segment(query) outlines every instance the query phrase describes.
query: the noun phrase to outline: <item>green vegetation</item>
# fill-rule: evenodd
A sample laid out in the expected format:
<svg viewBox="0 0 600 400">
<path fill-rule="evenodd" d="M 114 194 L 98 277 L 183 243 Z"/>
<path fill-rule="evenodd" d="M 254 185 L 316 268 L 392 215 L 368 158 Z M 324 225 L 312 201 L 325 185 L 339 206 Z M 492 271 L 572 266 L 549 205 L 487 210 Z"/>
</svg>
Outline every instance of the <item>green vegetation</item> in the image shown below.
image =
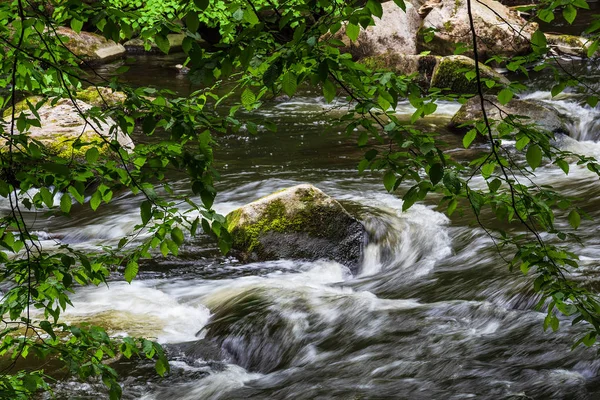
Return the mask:
<svg viewBox="0 0 600 400">
<path fill-rule="evenodd" d="M 590 328 L 577 342 L 592 346 L 600 329 L 600 303 L 595 293 L 569 278 L 569 272 L 578 267 L 578 256 L 559 245 L 548 244 L 545 237 L 571 242 L 585 212 L 557 190 L 517 179 L 543 165 L 554 166 L 568 173 L 568 161 L 574 161 L 600 175 L 600 165 L 596 159 L 556 149 L 553 135 L 530 126 L 483 120 L 464 135 L 463 144 L 468 149 L 478 136 L 490 146 L 468 164 L 458 163 L 446 154 L 435 133 L 421 131 L 399 119 L 394 111 L 399 101 L 407 98 L 415 109 L 411 123 L 436 111 L 438 100 L 466 100 L 463 96 L 439 90 L 427 92 L 409 77 L 378 68 L 380 63 L 360 63 L 341 53 L 336 40 L 320 40 L 327 33 L 336 33 L 346 21 L 356 34 L 382 15 L 379 1 L 299 0 L 284 3 L 239 1 L 73 1 L 36 4 L 15 0 L 0 3 L 0 89 L 0 108 L 11 123 L 0 126 L 0 133 L 8 151 L 0 152 L 0 197 L 10 204 L 9 212 L 0 219 L 0 237 L 3 291 L 0 313 L 5 324 L 0 335 L 0 355 L 9 365 L 0 376 L 0 398 L 27 399 L 40 390 L 48 390 L 51 379 L 42 367 L 19 371 L 14 368 L 18 359 L 35 356 L 38 360 L 55 359 L 64 374 L 86 379 L 97 378 L 106 384 L 110 399 L 118 399 L 122 391 L 110 362 L 116 355 L 154 359 L 157 373 L 163 376 L 169 369 L 162 346 L 144 338 L 112 338 L 100 327 L 69 325 L 60 316 L 71 303 L 70 296 L 80 286 L 105 284 L 111 271 L 120 271 L 128 283 L 137 276 L 140 260 L 162 254 L 177 255 L 187 236 L 202 231 L 212 236 L 225 254 L 233 243 L 225 218 L 212 210 L 218 173 L 213 167 L 213 135 L 239 130 L 244 124 L 250 132 L 257 132 L 256 122 L 246 121 L 241 111 L 254 111 L 266 99 L 282 94 L 293 96 L 301 85 L 319 87 L 328 103 L 340 95 L 348 104 L 348 112 L 338 121 L 365 152 L 358 171 L 382 171 L 384 188 L 393 193 L 403 182 L 411 185 L 403 197 L 405 211 L 432 191 L 441 194 L 440 210 L 470 212 L 480 224 L 486 212 L 505 225 L 524 225 L 529 233 L 516 235 L 486 226 L 501 250 L 514 254 L 508 265 L 530 275 L 548 313 L 543 327 L 559 328 L 558 312 Z M 127 87 L 118 80 L 128 67 L 118 68 L 115 77 L 101 84 L 126 94 L 121 106 L 77 111 L 93 126 L 110 116 L 120 131 L 131 135 L 137 126 L 145 136 L 164 131 L 164 140 L 138 144 L 130 153 L 119 142 L 98 134 L 98 140 L 115 155 L 107 158 L 91 143 L 74 143 L 73 148 L 86 162 L 65 156 L 29 137 L 28 130 L 44 123 L 37 112 L 45 101 L 79 98 L 82 87 L 98 84 L 53 31 L 58 25 L 93 31 L 117 42 L 138 36 L 168 53 L 170 33 L 185 33 L 182 48 L 188 57 L 189 77 L 204 88 L 184 97 L 167 90 Z M 45 249 L 23 215 L 25 210 L 45 210 L 57 216 L 69 215 L 74 207 L 96 210 L 124 191 L 139 196 L 141 223 L 117 244 L 93 253 L 62 245 L 57 249 Z M 599 97 L 543 59 L 548 49 L 544 35 L 539 30 L 532 36 L 533 53 L 506 60 L 496 57 L 491 60 L 515 72 L 528 74 L 527 66 L 540 61 L 535 68 L 556 74 L 555 95 L 569 87 L 588 93 L 587 102 L 595 107 Z M 174 192 L 165 176 L 174 170 L 186 174 L 190 184 L 187 192 Z M 560 7 L 565 19 L 571 23 L 585 1 L 562 1 Z M 476 89 L 498 85 L 493 79 L 483 79 L 480 70 L 465 71 Z M 502 140 L 516 141 L 516 150 L 525 156 L 526 163 L 518 163 L 504 151 Z M 556 3 L 542 3 L 537 10 L 539 18 L 550 22 L 558 10 Z M 207 28 L 217 28 L 220 37 L 209 50 L 200 42 Z M 507 103 L 523 86 L 513 83 L 499 92 L 499 103 Z M 587 33 L 593 38 L 587 52 L 591 57 L 597 49 L 600 24 L 594 23 Z M 274 209 L 276 229 L 287 229 L 297 222 L 282 220 L 282 210 Z M 480 173 L 487 188 L 472 187 L 471 177 Z M 44 101 L 24 104 L 18 100 L 35 95 Z M 226 101 L 231 105 L 224 115 L 214 109 Z M 257 232 L 246 235 L 252 247 Z M 560 218 L 569 222 L 570 228 L 560 227 Z M 224 90 L 224 79 L 233 84 Z M 59 205 L 53 200 L 61 193 Z M 394 0 L 402 8 L 403 0 Z"/>
</svg>

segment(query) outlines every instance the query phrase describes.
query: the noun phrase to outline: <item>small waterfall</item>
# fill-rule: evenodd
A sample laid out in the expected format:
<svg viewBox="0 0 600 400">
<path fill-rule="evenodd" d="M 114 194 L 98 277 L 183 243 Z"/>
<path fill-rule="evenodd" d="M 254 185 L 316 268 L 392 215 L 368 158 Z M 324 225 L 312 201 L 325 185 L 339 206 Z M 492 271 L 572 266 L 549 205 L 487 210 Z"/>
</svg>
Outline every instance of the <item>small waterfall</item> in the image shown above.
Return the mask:
<svg viewBox="0 0 600 400">
<path fill-rule="evenodd" d="M 597 105 L 594 109 L 588 105 L 581 105 L 580 103 L 568 98 L 553 99 L 550 92 L 541 91 L 537 91 L 530 94 L 523 96 L 522 99 L 527 100 L 536 100 L 545 102 L 557 109 L 562 114 L 566 116 L 569 121 L 567 125 L 571 138 L 580 141 L 592 141 L 596 142 L 600 140 L 600 109 Z"/>
</svg>

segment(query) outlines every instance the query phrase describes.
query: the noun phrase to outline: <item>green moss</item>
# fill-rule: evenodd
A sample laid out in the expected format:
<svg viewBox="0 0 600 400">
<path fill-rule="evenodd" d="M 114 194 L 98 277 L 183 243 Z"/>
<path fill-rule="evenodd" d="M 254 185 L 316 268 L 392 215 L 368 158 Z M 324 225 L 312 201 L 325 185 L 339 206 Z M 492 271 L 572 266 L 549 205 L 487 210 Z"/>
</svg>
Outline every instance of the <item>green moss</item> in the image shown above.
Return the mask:
<svg viewBox="0 0 600 400">
<path fill-rule="evenodd" d="M 126 100 L 126 95 L 121 92 L 113 92 L 111 89 L 103 87 L 89 87 L 76 93 L 75 98 L 93 106 L 103 108 L 120 106 Z"/>
<path fill-rule="evenodd" d="M 467 70 L 474 70 L 474 60 L 467 57 L 455 56 L 449 56 L 443 58 L 434 71 L 432 79 L 431 86 L 439 88 L 449 88 L 452 93 L 467 94 L 476 94 L 478 90 L 476 79 L 468 80 L 465 75 Z M 499 91 L 506 83 L 506 79 L 487 66 L 480 64 L 480 72 L 483 79 L 493 79 L 500 84 L 495 86 L 490 90 L 486 90 L 489 92 Z"/>
<path fill-rule="evenodd" d="M 16 110 L 15 114 L 18 114 L 23 111 L 28 110 L 29 110 L 29 107 L 27 103 L 27 99 L 34 107 L 41 99 L 41 97 L 34 96 L 18 102 L 15 105 L 15 110 Z M 10 118 L 12 115 L 12 107 L 9 107 L 4 110 L 3 115 L 3 119 Z"/>
<path fill-rule="evenodd" d="M 268 205 L 261 218 L 257 221 L 249 223 L 240 223 L 240 219 L 242 215 L 242 210 L 240 209 L 234 211 L 227 216 L 227 225 L 230 229 L 234 238 L 234 247 L 250 252 L 261 249 L 260 236 L 271 231 L 283 233 L 300 231 L 304 225 L 304 219 L 300 213 L 297 214 L 292 217 L 288 216 L 284 203 L 280 200 L 275 200 L 268 204 Z"/>
</svg>

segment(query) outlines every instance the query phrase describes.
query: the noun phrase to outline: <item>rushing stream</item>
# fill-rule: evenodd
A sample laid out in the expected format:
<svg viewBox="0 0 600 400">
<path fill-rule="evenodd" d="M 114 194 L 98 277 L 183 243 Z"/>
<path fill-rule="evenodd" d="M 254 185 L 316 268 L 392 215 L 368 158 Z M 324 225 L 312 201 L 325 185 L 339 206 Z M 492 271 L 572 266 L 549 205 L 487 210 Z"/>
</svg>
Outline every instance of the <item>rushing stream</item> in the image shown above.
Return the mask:
<svg viewBox="0 0 600 400">
<path fill-rule="evenodd" d="M 142 267 L 140 275 L 130 286 L 115 275 L 108 287 L 82 288 L 73 297 L 74 308 L 65 313 L 66 321 L 98 323 L 114 334 L 154 337 L 168 348 L 173 373 L 163 380 L 152 374 L 152 364 L 120 361 L 115 367 L 124 375 L 124 398 L 154 400 L 263 399 L 600 399 L 599 360 L 594 349 L 570 347 L 583 328 L 564 320 L 558 333 L 542 331 L 543 313 L 534 310 L 537 300 L 530 283 L 520 272 L 510 272 L 490 240 L 467 213 L 448 217 L 435 209 L 435 197 L 402 213 L 401 194 L 387 194 L 377 173 L 357 174 L 356 167 L 362 152 L 339 132 L 330 130 L 328 120 L 338 111 L 328 107 L 316 93 L 290 101 L 268 104 L 256 116 L 277 123 L 278 133 L 238 134 L 218 138 L 217 163 L 222 175 L 215 209 L 223 214 L 279 189 L 300 183 L 312 183 L 359 215 L 371 235 L 359 273 L 354 277 L 343 265 L 327 261 L 306 262 L 286 260 L 242 265 L 233 258 L 221 256 L 211 241 L 203 237 L 189 240 L 178 258 L 159 256 Z M 121 196 L 94 213 L 74 208 L 74 218 L 37 219 L 35 229 L 42 235 L 85 248 L 116 241 L 138 223 L 139 197 Z M 566 193 L 584 199 L 583 208 L 597 220 L 600 216 L 600 184 L 588 170 L 572 164 L 568 177 L 549 167 L 536 170 L 538 183 L 551 183 Z M 564 138 L 559 145 L 600 158 L 599 112 L 567 98 L 551 103 L 574 116 L 572 138 Z M 141 57 L 136 75 L 127 77 L 134 84 L 155 84 L 185 93 L 190 90 L 187 80 L 169 67 L 177 62 L 172 57 Z M 579 232 L 586 246 L 572 248 L 583 256 L 581 278 L 596 284 L 595 268 L 600 257 L 600 239 L 596 223 L 584 220 Z M 446 103 L 421 124 L 439 130 L 457 158 L 465 153 L 459 138 L 443 129 L 459 105 Z M 73 399 L 98 399 L 98 386 L 70 382 L 59 385 L 59 395 Z M 223 346 L 216 346 L 204 329 L 210 321 Z M 399 114 L 409 116 L 413 111 L 408 104 L 399 106 Z M 551 101 L 547 91 L 527 95 Z M 185 182 L 173 182 L 173 186 L 184 188 Z"/>
</svg>

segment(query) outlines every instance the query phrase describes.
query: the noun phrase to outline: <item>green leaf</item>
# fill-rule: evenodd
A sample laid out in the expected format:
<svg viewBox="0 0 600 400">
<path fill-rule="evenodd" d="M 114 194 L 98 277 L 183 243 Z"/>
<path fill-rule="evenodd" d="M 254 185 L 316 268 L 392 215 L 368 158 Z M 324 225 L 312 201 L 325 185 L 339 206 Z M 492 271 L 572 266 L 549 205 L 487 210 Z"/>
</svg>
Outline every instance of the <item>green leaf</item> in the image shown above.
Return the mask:
<svg viewBox="0 0 600 400">
<path fill-rule="evenodd" d="M 184 235 L 181 229 L 177 227 L 176 227 L 172 229 L 171 233 L 171 237 L 174 242 L 178 245 L 182 245 L 184 242 Z"/>
<path fill-rule="evenodd" d="M 69 213 L 71 209 L 72 205 L 72 200 L 69 194 L 65 193 L 61 198 L 60 205 L 61 210 L 65 213 Z"/>
<path fill-rule="evenodd" d="M 510 102 L 514 95 L 514 94 L 510 89 L 506 88 L 500 91 L 498 95 L 498 100 L 502 105 L 506 105 L 509 101 Z"/>
<path fill-rule="evenodd" d="M 170 43 L 167 37 L 162 35 L 156 35 L 155 37 L 154 35 L 154 40 L 157 46 L 163 53 L 168 54 L 170 49 Z"/>
<path fill-rule="evenodd" d="M 600 39 L 597 39 L 592 42 L 592 44 L 588 47 L 587 52 L 587 56 L 590 58 L 595 54 L 600 44 Z"/>
<path fill-rule="evenodd" d="M 148 200 L 146 200 L 141 203 L 140 209 L 140 213 L 142 221 L 144 225 L 148 223 L 152 217 L 152 203 Z"/>
<path fill-rule="evenodd" d="M 486 164 L 481 168 L 482 176 L 487 179 L 487 178 L 491 176 L 495 169 L 496 165 L 495 163 L 491 162 Z"/>
<path fill-rule="evenodd" d="M 242 105 L 249 111 L 253 109 L 253 106 L 256 100 L 255 94 L 254 94 L 250 88 L 246 87 L 241 96 Z"/>
<path fill-rule="evenodd" d="M 132 260 L 127 263 L 124 274 L 124 278 L 129 284 L 137 275 L 139 270 L 139 266 L 137 262 L 133 260 Z"/>
<path fill-rule="evenodd" d="M 568 219 L 569 223 L 573 229 L 577 229 L 580 225 L 581 219 L 580 215 L 576 210 L 572 210 L 568 215 Z"/>
<path fill-rule="evenodd" d="M 293 72 L 289 71 L 283 76 L 282 81 L 282 88 L 285 94 L 291 97 L 296 93 L 297 87 L 297 78 L 296 76 Z"/>
<path fill-rule="evenodd" d="M 567 162 L 562 159 L 557 159 L 555 162 L 561 169 L 567 176 L 569 172 L 569 165 Z"/>
<path fill-rule="evenodd" d="M 194 33 L 198 30 L 200 23 L 197 12 L 193 11 L 189 11 L 186 16 L 185 21 L 187 27 L 190 32 Z"/>
<path fill-rule="evenodd" d="M 83 21 L 76 19 L 72 19 L 70 23 L 71 29 L 77 33 L 80 33 L 83 26 Z"/>
<path fill-rule="evenodd" d="M 530 167 L 534 170 L 541 165 L 542 156 L 542 152 L 540 147 L 536 144 L 531 144 L 528 148 L 526 155 L 526 160 Z"/>
<path fill-rule="evenodd" d="M 395 173 L 392 171 L 387 171 L 383 178 L 384 187 L 388 192 L 392 192 L 394 189 L 396 182 L 397 178 Z"/>
<path fill-rule="evenodd" d="M 48 208 L 51 208 L 53 205 L 54 196 L 53 195 L 49 190 L 49 189 L 45 187 L 41 187 L 43 188 L 40 188 L 40 194 L 42 198 L 42 201 L 46 204 Z"/>
<path fill-rule="evenodd" d="M 476 129 L 472 129 L 468 131 L 463 138 L 463 144 L 464 148 L 469 148 L 472 143 L 476 137 L 477 133 Z"/>
<path fill-rule="evenodd" d="M 382 6 L 379 0 L 368 0 L 366 6 L 366 8 L 370 11 L 372 15 L 374 15 L 379 18 L 381 18 L 383 14 L 383 11 Z"/>
<path fill-rule="evenodd" d="M 406 11 L 406 5 L 404 1 L 405 0 L 394 0 L 394 3 L 400 7 L 405 13 Z"/>
<path fill-rule="evenodd" d="M 547 48 L 547 41 L 545 36 L 542 31 L 538 30 L 536 30 L 532 36 L 531 41 L 533 48 L 534 51 L 538 53 L 542 53 L 546 52 Z"/>
<path fill-rule="evenodd" d="M 331 103 L 334 99 L 336 95 L 336 91 L 337 91 L 335 86 L 330 80 L 326 80 L 323 84 L 323 92 L 325 99 L 327 103 Z"/>
<path fill-rule="evenodd" d="M 346 27 L 346 34 L 352 41 L 356 41 L 358 38 L 360 31 L 360 27 L 357 25 L 350 23 L 348 23 Z"/>
<path fill-rule="evenodd" d="M 543 9 L 538 12 L 538 16 L 540 19 L 541 20 L 548 23 L 554 20 L 555 17 L 552 9 Z"/>
<path fill-rule="evenodd" d="M 199 10 L 203 11 L 207 9 L 209 5 L 210 1 L 211 0 L 194 0 L 194 3 Z"/>
<path fill-rule="evenodd" d="M 459 194 L 462 188 L 462 184 L 456 173 L 452 172 L 448 172 L 444 174 L 443 181 L 445 187 L 453 194 Z"/>
<path fill-rule="evenodd" d="M 515 146 L 517 150 L 521 151 L 529 144 L 530 140 L 530 138 L 526 136 L 524 136 L 519 139 L 516 142 Z"/>
<path fill-rule="evenodd" d="M 92 147 L 86 151 L 85 157 L 88 163 L 93 164 L 98 160 L 99 156 L 99 152 L 97 148 L 96 147 Z"/>
<path fill-rule="evenodd" d="M 166 374 L 165 373 L 169 371 L 169 368 L 167 360 L 163 357 L 159 357 L 157 361 L 156 360 L 155 368 L 156 372 L 162 377 Z"/>
<path fill-rule="evenodd" d="M 577 9 L 570 4 L 563 9 L 563 16 L 568 23 L 571 24 L 573 23 L 577 15 Z"/>
<path fill-rule="evenodd" d="M 102 200 L 102 194 L 99 192 L 101 191 L 96 191 L 92 196 L 90 200 L 90 206 L 94 212 L 98 208 Z"/>
<path fill-rule="evenodd" d="M 429 172 L 429 176 L 431 181 L 433 185 L 435 185 L 441 181 L 444 175 L 444 169 L 442 164 L 440 163 L 436 163 L 431 166 Z"/>
</svg>

